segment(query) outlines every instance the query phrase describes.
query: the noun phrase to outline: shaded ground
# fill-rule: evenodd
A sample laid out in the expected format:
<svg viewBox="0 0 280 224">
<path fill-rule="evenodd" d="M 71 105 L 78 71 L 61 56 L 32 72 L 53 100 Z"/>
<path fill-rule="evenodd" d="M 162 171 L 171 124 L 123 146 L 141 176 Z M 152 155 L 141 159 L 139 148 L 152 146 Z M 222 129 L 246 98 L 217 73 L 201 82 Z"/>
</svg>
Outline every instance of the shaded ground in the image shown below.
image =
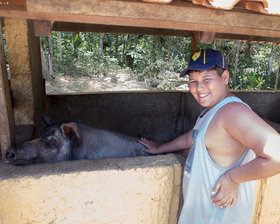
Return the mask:
<svg viewBox="0 0 280 224">
<path fill-rule="evenodd" d="M 90 77 L 86 76 L 76 77 L 69 75 L 57 76 L 49 81 L 46 81 L 46 90 L 47 94 L 62 93 L 88 92 L 127 91 L 133 91 L 154 90 L 158 89 L 175 90 L 188 90 L 186 79 L 180 79 L 177 74 L 172 74 L 167 78 L 159 80 L 146 79 L 145 81 L 138 81 L 128 73 L 123 72 L 100 77 Z"/>
</svg>

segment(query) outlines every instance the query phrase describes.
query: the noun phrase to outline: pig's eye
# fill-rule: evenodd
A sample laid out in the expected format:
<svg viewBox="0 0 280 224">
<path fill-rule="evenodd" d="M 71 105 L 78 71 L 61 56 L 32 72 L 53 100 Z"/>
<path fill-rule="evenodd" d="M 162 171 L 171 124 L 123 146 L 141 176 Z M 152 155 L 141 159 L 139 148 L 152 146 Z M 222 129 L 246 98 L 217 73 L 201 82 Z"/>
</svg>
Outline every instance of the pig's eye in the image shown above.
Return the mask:
<svg viewBox="0 0 280 224">
<path fill-rule="evenodd" d="M 45 142 L 45 146 L 49 148 L 57 147 L 58 146 L 58 142 L 57 139 L 51 138 L 47 139 Z"/>
</svg>

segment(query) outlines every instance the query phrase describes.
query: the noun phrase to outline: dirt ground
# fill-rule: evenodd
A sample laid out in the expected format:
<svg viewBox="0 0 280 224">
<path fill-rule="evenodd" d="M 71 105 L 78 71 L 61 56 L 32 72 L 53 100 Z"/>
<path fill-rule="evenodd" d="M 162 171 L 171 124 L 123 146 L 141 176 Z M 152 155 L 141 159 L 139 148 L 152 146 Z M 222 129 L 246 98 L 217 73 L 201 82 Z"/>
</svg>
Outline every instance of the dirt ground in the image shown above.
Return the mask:
<svg viewBox="0 0 280 224">
<path fill-rule="evenodd" d="M 129 73 L 116 73 L 118 74 L 103 76 L 105 77 L 87 77 L 89 76 L 74 77 L 70 75 L 57 76 L 54 78 L 46 82 L 46 94 L 53 94 L 60 93 L 58 94 L 69 93 L 87 93 L 94 92 L 129 91 L 142 91 L 149 90 L 166 89 L 163 85 L 162 81 L 156 80 L 152 80 L 138 81 L 132 77 Z M 176 90 L 188 90 L 187 84 L 185 80 L 180 80 L 177 74 L 167 80 L 174 86 Z"/>
</svg>

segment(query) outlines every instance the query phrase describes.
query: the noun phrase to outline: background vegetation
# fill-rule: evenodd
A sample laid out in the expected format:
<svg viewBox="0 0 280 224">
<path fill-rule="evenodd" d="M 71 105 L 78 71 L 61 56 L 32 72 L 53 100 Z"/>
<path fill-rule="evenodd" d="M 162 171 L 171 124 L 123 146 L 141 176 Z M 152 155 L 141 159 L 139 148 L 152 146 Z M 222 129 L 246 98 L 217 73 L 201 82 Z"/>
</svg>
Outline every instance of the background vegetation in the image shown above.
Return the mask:
<svg viewBox="0 0 280 224">
<path fill-rule="evenodd" d="M 42 48 L 50 66 L 50 75 L 48 78 L 54 79 L 58 76 L 68 75 L 77 76 L 102 77 L 118 72 L 129 72 L 132 77 L 140 81 L 144 81 L 148 84 L 150 88 L 171 89 L 175 89 L 175 84 L 170 80 L 178 78 L 178 74 L 187 66 L 190 55 L 191 42 L 190 38 L 180 37 L 170 37 L 141 35 L 121 34 L 117 35 L 113 34 L 92 33 L 52 32 L 51 37 L 41 38 Z M 216 40 L 211 44 L 198 44 L 198 49 L 213 48 L 222 51 L 228 62 L 231 79 L 230 87 L 233 89 L 251 89 L 266 90 L 279 89 L 279 79 L 280 47 L 275 45 L 255 42 L 246 42 L 230 40 Z"/>
</svg>

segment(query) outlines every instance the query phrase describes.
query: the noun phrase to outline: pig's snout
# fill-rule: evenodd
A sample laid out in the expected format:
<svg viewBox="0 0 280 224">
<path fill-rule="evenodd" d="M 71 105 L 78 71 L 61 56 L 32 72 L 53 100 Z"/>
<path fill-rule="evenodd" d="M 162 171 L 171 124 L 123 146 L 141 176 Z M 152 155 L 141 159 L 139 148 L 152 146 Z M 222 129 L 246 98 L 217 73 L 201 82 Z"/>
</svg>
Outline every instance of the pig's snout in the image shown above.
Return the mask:
<svg viewBox="0 0 280 224">
<path fill-rule="evenodd" d="M 6 152 L 5 156 L 7 160 L 11 161 L 15 161 L 17 159 L 17 155 L 13 149 L 11 148 L 9 148 Z"/>
</svg>

